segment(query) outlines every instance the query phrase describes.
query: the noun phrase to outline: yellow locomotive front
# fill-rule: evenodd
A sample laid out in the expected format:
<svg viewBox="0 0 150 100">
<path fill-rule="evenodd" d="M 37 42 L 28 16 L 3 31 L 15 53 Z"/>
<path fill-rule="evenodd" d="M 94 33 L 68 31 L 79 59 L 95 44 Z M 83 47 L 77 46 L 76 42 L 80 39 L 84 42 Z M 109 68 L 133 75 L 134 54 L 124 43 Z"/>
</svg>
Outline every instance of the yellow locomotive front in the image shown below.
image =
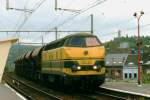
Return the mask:
<svg viewBox="0 0 150 100">
<path fill-rule="evenodd" d="M 93 84 L 98 85 L 102 84 L 104 82 L 105 76 L 104 58 L 105 56 L 105 49 L 100 42 L 96 36 L 89 34 L 76 34 L 74 35 L 68 36 L 51 44 L 48 48 L 48 45 L 45 49 L 42 54 L 42 73 L 48 74 L 49 80 L 56 82 L 57 79 L 57 81 L 60 79 L 64 81 L 64 84 L 70 84 L 79 83 L 83 84 L 84 82 Z M 56 46 L 56 48 L 53 48 L 52 46 Z M 51 50 L 50 47 L 50 46 L 51 46 Z"/>
</svg>

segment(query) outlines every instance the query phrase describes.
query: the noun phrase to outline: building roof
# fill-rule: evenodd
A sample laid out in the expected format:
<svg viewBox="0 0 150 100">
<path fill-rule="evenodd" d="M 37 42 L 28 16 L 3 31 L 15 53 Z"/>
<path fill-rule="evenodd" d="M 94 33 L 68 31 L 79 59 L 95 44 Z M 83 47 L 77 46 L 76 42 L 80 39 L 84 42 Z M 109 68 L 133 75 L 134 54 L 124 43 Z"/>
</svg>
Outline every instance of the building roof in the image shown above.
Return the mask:
<svg viewBox="0 0 150 100">
<path fill-rule="evenodd" d="M 105 65 L 108 66 L 123 66 L 128 56 L 128 54 L 124 54 L 126 53 L 122 54 L 107 54 L 105 60 Z"/>
<path fill-rule="evenodd" d="M 137 66 L 138 62 L 138 55 L 134 54 L 130 55 L 128 55 L 125 65 L 129 67 L 133 67 Z"/>
</svg>

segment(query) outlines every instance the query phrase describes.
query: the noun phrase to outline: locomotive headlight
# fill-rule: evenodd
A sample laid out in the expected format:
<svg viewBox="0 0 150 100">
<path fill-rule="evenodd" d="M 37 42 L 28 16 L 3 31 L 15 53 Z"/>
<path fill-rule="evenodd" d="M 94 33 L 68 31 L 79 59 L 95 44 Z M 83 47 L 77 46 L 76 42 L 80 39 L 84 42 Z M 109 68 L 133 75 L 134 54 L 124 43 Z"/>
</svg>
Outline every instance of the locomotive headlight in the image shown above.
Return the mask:
<svg viewBox="0 0 150 100">
<path fill-rule="evenodd" d="M 81 67 L 79 66 L 77 66 L 77 70 L 81 70 Z"/>
<path fill-rule="evenodd" d="M 81 70 L 81 66 L 73 65 L 71 69 L 73 70 L 71 71 L 76 71 Z"/>
<path fill-rule="evenodd" d="M 95 70 L 98 68 L 95 64 L 93 67 L 94 71 Z"/>
</svg>

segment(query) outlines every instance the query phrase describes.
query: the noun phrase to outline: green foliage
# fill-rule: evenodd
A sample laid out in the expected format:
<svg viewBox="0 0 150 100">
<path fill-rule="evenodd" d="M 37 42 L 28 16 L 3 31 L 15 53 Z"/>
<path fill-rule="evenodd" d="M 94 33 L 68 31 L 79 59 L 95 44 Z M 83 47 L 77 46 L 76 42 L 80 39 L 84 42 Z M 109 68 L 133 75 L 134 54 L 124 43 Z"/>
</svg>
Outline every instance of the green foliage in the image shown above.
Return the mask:
<svg viewBox="0 0 150 100">
<path fill-rule="evenodd" d="M 142 74 L 142 82 L 145 83 L 150 83 L 150 74 Z"/>
<path fill-rule="evenodd" d="M 128 42 L 131 49 L 132 48 L 136 48 L 137 46 L 136 45 L 137 41 L 137 37 L 135 36 L 131 36 L 133 37 L 127 37 L 113 38 L 115 39 L 110 41 L 106 43 L 104 43 L 104 44 L 106 48 L 109 47 L 110 48 L 114 48 L 119 47 L 119 44 L 123 42 Z M 143 36 L 141 37 L 140 38 L 142 42 L 142 46 L 149 45 L 150 43 L 150 36 L 146 36 L 146 37 Z"/>
<path fill-rule="evenodd" d="M 127 37 L 113 38 L 115 39 L 108 42 L 104 43 L 104 45 L 106 49 L 106 53 L 131 53 L 131 49 L 137 49 L 137 44 L 136 46 L 137 42 L 137 37 L 135 36 L 130 37 L 126 36 Z M 150 36 L 145 36 L 147 37 L 142 36 L 140 39 L 141 43 L 142 41 L 142 46 L 141 47 L 144 51 L 145 52 L 150 53 L 150 47 L 146 47 L 146 45 L 150 45 Z M 129 48 L 120 48 L 120 43 L 124 43 L 125 42 L 129 44 Z"/>
</svg>

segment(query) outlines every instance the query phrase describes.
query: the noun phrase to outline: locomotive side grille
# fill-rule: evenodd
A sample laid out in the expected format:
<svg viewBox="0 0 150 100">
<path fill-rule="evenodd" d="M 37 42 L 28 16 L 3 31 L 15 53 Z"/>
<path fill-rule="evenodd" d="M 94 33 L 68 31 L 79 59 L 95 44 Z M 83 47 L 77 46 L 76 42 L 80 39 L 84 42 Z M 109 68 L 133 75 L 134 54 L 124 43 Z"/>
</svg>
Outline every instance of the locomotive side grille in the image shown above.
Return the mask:
<svg viewBox="0 0 150 100">
<path fill-rule="evenodd" d="M 85 65 L 83 66 L 81 66 L 81 70 L 93 70 L 93 66 L 91 65 L 86 65 L 88 66 Z"/>
</svg>

